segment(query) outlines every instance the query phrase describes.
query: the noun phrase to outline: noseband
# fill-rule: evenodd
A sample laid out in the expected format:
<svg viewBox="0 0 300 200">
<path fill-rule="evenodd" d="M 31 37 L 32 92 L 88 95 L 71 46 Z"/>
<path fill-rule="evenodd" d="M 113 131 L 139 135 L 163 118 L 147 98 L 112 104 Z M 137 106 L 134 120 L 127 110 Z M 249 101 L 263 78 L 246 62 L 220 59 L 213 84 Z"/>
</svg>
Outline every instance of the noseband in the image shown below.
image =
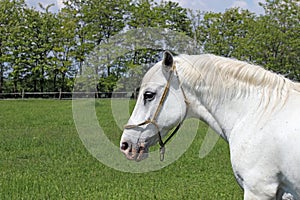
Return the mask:
<svg viewBox="0 0 300 200">
<path fill-rule="evenodd" d="M 186 97 L 186 95 L 181 85 L 176 68 L 175 63 L 172 68 L 170 70 L 168 80 L 164 90 L 158 106 L 154 115 L 152 119 L 149 119 L 143 122 L 136 125 L 127 125 L 123 128 L 127 129 L 131 129 L 135 128 L 149 124 L 153 124 L 156 128 L 158 132 L 157 132 L 160 148 L 160 161 L 164 161 L 165 146 L 176 133 L 177 133 L 186 117 L 188 109 L 189 103 Z M 156 120 L 158 116 L 161 111 L 163 105 L 170 90 L 170 85 L 173 75 L 176 75 L 183 95 L 184 96 L 184 100 L 186 104 L 186 112 L 184 117 L 166 140 L 167 141 L 163 142 L 159 127 Z"/>
</svg>

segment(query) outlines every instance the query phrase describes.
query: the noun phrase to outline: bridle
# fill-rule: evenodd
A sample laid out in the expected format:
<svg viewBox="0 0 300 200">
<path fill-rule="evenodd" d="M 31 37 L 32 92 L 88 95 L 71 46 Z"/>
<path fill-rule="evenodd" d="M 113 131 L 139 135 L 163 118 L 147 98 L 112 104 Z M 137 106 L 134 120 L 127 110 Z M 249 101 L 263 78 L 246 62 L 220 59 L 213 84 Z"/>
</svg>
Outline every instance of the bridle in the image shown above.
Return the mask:
<svg viewBox="0 0 300 200">
<path fill-rule="evenodd" d="M 181 126 L 187 115 L 187 114 L 189 103 L 186 97 L 186 95 L 183 89 L 180 81 L 178 75 L 175 64 L 174 64 L 170 70 L 168 79 L 162 95 L 158 106 L 152 119 L 145 120 L 144 122 L 134 125 L 125 125 L 124 128 L 127 129 L 131 129 L 135 128 L 149 124 L 153 124 L 156 128 L 157 130 L 158 140 L 160 147 L 160 161 L 164 161 L 165 146 L 176 133 L 177 133 Z M 186 112 L 184 117 L 181 121 L 176 127 L 167 139 L 163 142 L 159 127 L 156 120 L 158 116 L 161 111 L 163 105 L 170 90 L 170 85 L 173 75 L 176 75 L 183 95 L 184 96 L 184 100 L 186 104 Z"/>
</svg>

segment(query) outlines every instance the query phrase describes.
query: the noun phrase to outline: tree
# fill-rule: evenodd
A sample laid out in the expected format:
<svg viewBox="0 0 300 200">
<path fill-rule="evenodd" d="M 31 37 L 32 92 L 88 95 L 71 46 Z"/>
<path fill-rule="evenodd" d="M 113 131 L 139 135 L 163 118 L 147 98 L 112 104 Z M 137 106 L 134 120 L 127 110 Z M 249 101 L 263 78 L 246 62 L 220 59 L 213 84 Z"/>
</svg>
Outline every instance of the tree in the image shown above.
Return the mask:
<svg viewBox="0 0 300 200">
<path fill-rule="evenodd" d="M 50 73 L 51 74 L 53 89 L 55 91 L 62 90 L 60 91 L 65 91 L 67 84 L 66 79 L 68 78 L 70 79 L 75 78 L 77 70 L 75 66 L 76 54 L 76 36 L 75 32 L 76 26 L 76 20 L 73 19 L 69 12 L 64 9 L 58 13 L 57 17 L 58 23 L 57 27 L 55 31 L 56 36 L 54 41 L 54 45 L 53 52 L 54 56 L 55 64 Z"/>
<path fill-rule="evenodd" d="M 158 17 L 159 26 L 164 27 L 162 28 L 167 28 L 170 30 L 180 32 L 184 32 L 187 36 L 192 36 L 191 21 L 188 16 L 188 10 L 178 5 L 180 4 L 175 2 L 169 1 L 161 1 L 161 2 L 158 6 L 153 9 L 159 14 Z"/>
<path fill-rule="evenodd" d="M 267 0 L 265 4 L 261 4 L 265 10 L 265 15 L 258 18 L 259 25 L 256 30 L 257 36 L 255 41 L 257 49 L 256 55 L 259 59 L 258 63 L 263 65 L 272 70 L 282 74 L 294 80 L 300 80 L 299 51 L 300 53 L 300 9 L 299 2 L 295 0 Z"/>
<path fill-rule="evenodd" d="M 79 75 L 81 75 L 83 70 L 82 68 L 85 58 L 90 52 L 94 47 L 94 46 L 92 42 L 90 37 L 89 39 L 89 31 L 88 25 L 85 19 L 84 7 L 88 5 L 88 1 L 82 0 L 76 1 L 78 0 L 70 0 L 64 2 L 65 6 L 66 7 L 62 10 L 68 18 L 73 20 L 76 25 L 74 28 L 75 35 L 74 40 L 76 45 L 74 46 L 75 56 L 75 60 L 76 64 L 74 64 L 78 66 Z"/>
<path fill-rule="evenodd" d="M 129 14 L 127 20 L 128 27 L 129 29 L 123 40 L 130 41 L 132 42 L 127 46 L 131 47 L 121 56 L 116 58 L 114 62 L 107 66 L 110 72 L 109 75 L 113 74 L 119 78 L 124 77 L 121 84 L 118 85 L 118 89 L 129 90 L 135 89 L 131 86 L 126 89 L 125 82 L 128 84 L 128 80 L 137 80 L 137 74 L 142 74 L 149 68 L 149 64 L 157 62 L 162 57 L 160 56 L 166 47 L 175 49 L 182 44 L 176 44 L 178 34 L 176 35 L 171 32 L 180 32 L 183 36 L 192 35 L 191 22 L 188 17 L 187 10 L 179 6 L 179 4 L 171 1 L 164 1 L 157 3 L 153 0 L 139 0 L 132 2 L 129 7 Z M 106 80 L 110 82 L 105 85 L 115 85 L 110 81 L 115 79 L 102 79 L 101 84 L 102 86 Z M 168 41 L 171 37 L 174 41 Z M 140 66 L 144 67 L 142 70 Z"/>
<path fill-rule="evenodd" d="M 127 5 L 129 5 L 129 0 L 115 1 L 108 0 L 102 1 L 95 0 L 85 1 L 69 0 L 71 1 L 66 2 L 66 7 L 65 12 L 69 12 L 70 16 L 74 19 L 77 25 L 75 38 L 76 38 L 76 59 L 79 64 L 79 74 L 81 74 L 82 68 L 82 64 L 85 59 L 89 54 L 95 47 L 103 42 L 107 41 L 109 38 L 123 30 L 125 26 L 125 19 L 127 12 Z"/>
<path fill-rule="evenodd" d="M 83 7 L 84 19 L 86 24 L 89 31 L 89 36 L 96 46 L 107 40 L 111 37 L 119 33 L 126 26 L 125 21 L 125 16 L 128 15 L 128 10 L 129 0 L 113 1 L 109 0 L 101 1 L 95 0 L 91 0 Z"/>
<path fill-rule="evenodd" d="M 212 53 L 228 57 L 233 57 L 239 59 L 249 61 L 264 66 L 268 69 L 282 74 L 294 80 L 300 80 L 299 60 L 300 44 L 299 39 L 300 9 L 298 1 L 292 0 L 267 0 L 265 4 L 261 4 L 265 10 L 265 15 L 256 16 L 248 11 L 235 8 L 227 10 L 225 13 L 205 13 L 195 32 L 198 40 L 202 45 L 205 52 Z M 198 19 L 201 18 L 198 14 Z"/>
<path fill-rule="evenodd" d="M 248 36 L 255 21 L 255 15 L 247 10 L 242 10 L 238 8 L 233 8 L 228 10 L 224 13 L 206 13 L 203 18 L 197 31 L 200 42 L 203 46 L 205 52 L 212 53 L 223 56 L 228 57 L 234 57 L 240 59 L 251 61 L 250 55 L 245 58 L 247 45 L 249 37 Z"/>
<path fill-rule="evenodd" d="M 76 75 L 81 75 L 83 63 L 95 54 L 95 59 L 89 66 L 98 78 L 98 91 L 111 92 L 117 87 L 132 90 L 135 85 L 125 88 L 125 82 L 135 80 L 149 67 L 149 63 L 156 63 L 160 58 L 161 53 L 166 48 L 180 53 L 190 45 L 199 48 L 198 52 L 205 52 L 248 61 L 264 66 L 273 71 L 279 72 L 294 80 L 300 80 L 299 54 L 300 50 L 300 7 L 297 0 L 268 0 L 260 5 L 265 9 L 265 15 L 257 16 L 249 11 L 236 8 L 229 9 L 224 13 L 189 11 L 181 7 L 178 3 L 170 1 L 140 0 L 135 1 L 127 0 L 118 1 L 114 0 L 73 0 L 65 1 L 65 7 L 57 13 L 49 13 L 50 5 L 37 10 L 27 7 L 23 0 L 0 0 L 0 93 L 4 91 L 19 91 L 23 88 L 27 91 L 46 91 L 71 90 L 72 82 Z M 117 83 L 121 77 L 125 77 L 123 86 Z M 97 55 L 98 47 L 102 48 L 99 55 Z M 190 44 L 194 38 L 194 44 Z M 121 49 L 120 44 L 124 45 Z"/>
<path fill-rule="evenodd" d="M 23 10 L 25 4 L 23 0 L 16 0 L 12 1 L 8 0 L 1 0 L 0 3 L 0 93 L 2 93 L 4 89 L 5 78 L 8 78 L 8 72 L 13 62 L 13 58 L 11 54 L 11 49 L 13 46 L 12 44 L 14 40 L 14 36 L 17 31 L 19 30 L 20 26 L 20 21 Z"/>
<path fill-rule="evenodd" d="M 46 85 L 46 79 L 49 75 L 49 70 L 53 65 L 53 57 L 52 53 L 54 46 L 55 33 L 56 23 L 55 14 L 49 12 L 49 10 L 52 5 L 51 5 L 46 8 L 41 7 L 45 12 L 41 12 L 33 9 L 24 9 L 25 13 L 21 31 L 18 35 L 18 39 L 16 41 L 20 42 L 19 48 L 15 49 L 14 53 L 15 57 L 18 61 L 18 65 L 15 66 L 15 70 L 20 71 L 16 68 L 21 67 L 22 75 L 24 82 L 24 87 L 32 88 L 31 89 L 36 92 L 39 91 L 43 92 Z"/>
<path fill-rule="evenodd" d="M 128 19 L 128 23 L 127 23 L 130 29 L 134 29 L 146 27 L 157 27 L 159 19 L 156 12 L 155 13 L 154 7 L 158 5 L 157 4 L 154 0 L 139 0 L 131 4 L 129 8 L 130 12 Z"/>
<path fill-rule="evenodd" d="M 130 6 L 130 14 L 128 20 L 128 24 L 131 29 L 151 27 L 156 27 L 167 28 L 173 31 L 184 32 L 188 35 L 191 35 L 191 22 L 188 16 L 188 10 L 184 8 L 180 7 L 178 3 L 170 1 L 161 1 L 160 4 L 157 3 L 153 0 L 138 0 Z"/>
</svg>

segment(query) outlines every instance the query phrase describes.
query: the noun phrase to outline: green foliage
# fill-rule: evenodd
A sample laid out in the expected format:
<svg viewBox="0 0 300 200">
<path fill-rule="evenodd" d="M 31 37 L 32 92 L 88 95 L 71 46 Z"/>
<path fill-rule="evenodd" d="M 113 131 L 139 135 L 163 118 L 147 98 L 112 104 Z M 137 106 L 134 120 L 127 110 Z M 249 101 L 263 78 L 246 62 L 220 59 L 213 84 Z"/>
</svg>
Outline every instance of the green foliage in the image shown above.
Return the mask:
<svg viewBox="0 0 300 200">
<path fill-rule="evenodd" d="M 299 1 L 293 0 L 278 0 L 270 1 L 272 0 L 267 0 L 265 4 L 262 4 L 265 10 L 266 14 L 265 16 L 261 16 L 258 20 L 261 24 L 260 28 L 260 32 L 265 36 L 260 38 L 256 41 L 258 42 L 257 47 L 261 53 L 260 57 L 263 58 L 260 63 L 261 64 L 272 70 L 282 74 L 294 80 L 300 80 L 300 68 L 299 64 L 300 42 L 300 8 Z"/>
<path fill-rule="evenodd" d="M 15 44 L 15 40 L 14 36 L 19 32 L 20 28 L 20 23 L 22 18 L 22 14 L 24 5 L 24 1 L 21 0 L 19 1 L 1 0 L 0 3 L 0 93 L 4 91 L 9 90 L 5 86 L 5 76 L 7 76 L 8 71 L 12 65 L 10 64 L 17 61 L 11 54 L 11 49 Z M 16 42 L 20 42 L 18 39 Z"/>
<path fill-rule="evenodd" d="M 196 53 L 200 52 L 209 53 L 240 59 L 264 66 L 268 69 L 282 74 L 294 80 L 300 80 L 299 54 L 300 50 L 300 7 L 297 0 L 269 0 L 260 4 L 265 10 L 265 14 L 258 16 L 246 10 L 235 8 L 229 9 L 222 13 L 194 11 L 183 8 L 177 3 L 170 1 L 138 0 L 139 1 L 125 0 L 120 1 L 112 0 L 100 1 L 96 0 L 84 1 L 70 0 L 65 2 L 65 7 L 56 13 L 48 12 L 52 5 L 35 10 L 27 7 L 23 0 L 0 0 L 0 92 L 15 92 L 25 89 L 25 91 L 71 91 L 76 75 L 82 75 L 84 63 L 98 46 L 105 47 L 115 35 L 121 35 L 126 31 L 141 28 L 159 28 L 178 32 L 193 39 L 195 47 L 199 49 Z M 101 58 L 105 57 L 106 63 L 101 63 L 100 67 L 94 64 L 93 68 L 98 77 L 98 92 L 110 92 L 123 87 L 117 83 L 120 78 L 129 78 L 131 72 L 127 71 L 138 66 L 147 66 L 144 64 L 157 62 L 164 48 L 150 47 L 141 47 L 137 45 L 142 39 L 146 40 L 152 37 L 142 38 L 142 33 L 140 38 L 134 38 L 124 54 L 116 57 L 112 55 L 100 55 Z M 118 44 L 112 47 L 111 52 L 118 52 Z M 163 43 L 167 44 L 171 41 L 167 40 Z M 174 37 L 173 45 L 177 41 Z"/>
<path fill-rule="evenodd" d="M 232 57 L 261 65 L 270 70 L 284 75 L 293 80 L 300 80 L 299 51 L 300 53 L 300 20 L 300 9 L 298 1 L 292 0 L 268 0 L 265 4 L 261 4 L 265 10 L 265 15 L 257 16 L 247 10 L 243 10 L 236 8 L 230 9 L 223 13 L 204 13 L 202 16 L 198 13 L 193 15 L 193 22 L 198 24 L 195 34 L 198 41 L 203 47 L 204 52 L 212 53 L 228 57 Z"/>
<path fill-rule="evenodd" d="M 254 22 L 255 18 L 254 14 L 246 10 L 241 10 L 237 8 L 227 10 L 224 14 L 218 13 L 205 13 L 198 29 L 199 35 L 198 33 L 199 40 L 204 46 L 204 51 L 227 57 L 231 56 L 240 59 L 245 55 L 251 56 L 245 53 L 248 40 L 247 36 L 251 31 L 251 27 Z"/>
<path fill-rule="evenodd" d="M 187 10 L 179 6 L 179 4 L 171 1 L 163 1 L 159 4 L 152 0 L 140 0 L 132 4 L 130 8 L 130 16 L 128 21 L 128 25 L 132 28 L 151 27 L 156 27 L 167 28 L 174 31 L 183 32 L 187 34 L 191 34 L 190 20 L 187 14 Z"/>
<path fill-rule="evenodd" d="M 99 91 L 108 92 L 113 92 L 116 86 L 117 80 L 118 82 L 118 77 L 113 74 L 111 74 L 104 78 L 102 76 L 99 81 L 98 87 Z"/>
</svg>

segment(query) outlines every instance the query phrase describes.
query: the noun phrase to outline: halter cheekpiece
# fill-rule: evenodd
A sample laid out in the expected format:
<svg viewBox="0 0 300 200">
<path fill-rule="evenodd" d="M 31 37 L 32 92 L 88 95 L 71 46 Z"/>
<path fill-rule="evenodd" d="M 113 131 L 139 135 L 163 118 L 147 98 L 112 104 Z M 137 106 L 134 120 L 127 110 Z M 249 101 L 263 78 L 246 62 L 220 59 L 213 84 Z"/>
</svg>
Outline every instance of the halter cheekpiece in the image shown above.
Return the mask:
<svg viewBox="0 0 300 200">
<path fill-rule="evenodd" d="M 175 64 L 173 64 L 173 65 L 169 72 L 169 76 L 165 87 L 158 106 L 152 119 L 145 120 L 145 121 L 136 125 L 125 125 L 124 129 L 131 129 L 149 124 L 153 124 L 156 128 L 157 130 L 158 140 L 160 147 L 160 161 L 163 161 L 164 159 L 165 150 L 165 146 L 176 133 L 177 133 L 186 117 L 188 109 L 189 103 L 186 97 L 186 95 L 181 85 L 176 68 Z M 175 74 L 178 79 L 179 83 L 182 93 L 184 97 L 184 100 L 186 104 L 186 112 L 184 117 L 181 121 L 166 140 L 167 141 L 163 142 L 159 128 L 159 127 L 156 120 L 161 110 L 170 89 L 170 85 L 172 78 Z"/>
</svg>

